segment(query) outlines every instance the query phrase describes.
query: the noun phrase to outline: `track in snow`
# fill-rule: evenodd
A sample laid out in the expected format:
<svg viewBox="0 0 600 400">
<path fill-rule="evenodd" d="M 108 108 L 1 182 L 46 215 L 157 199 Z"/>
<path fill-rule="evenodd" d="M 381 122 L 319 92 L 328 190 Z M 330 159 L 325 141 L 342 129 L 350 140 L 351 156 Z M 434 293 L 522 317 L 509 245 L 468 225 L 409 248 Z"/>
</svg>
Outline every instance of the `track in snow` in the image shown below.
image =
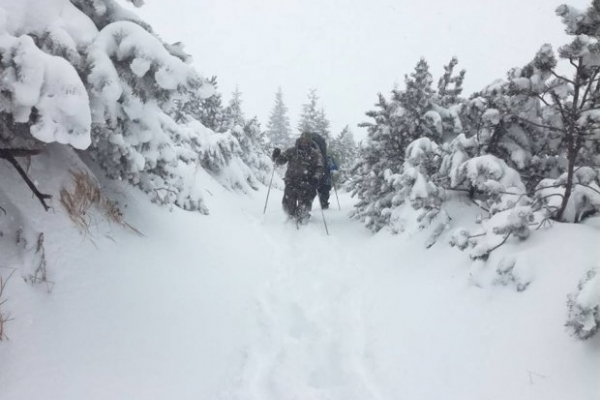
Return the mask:
<svg viewBox="0 0 600 400">
<path fill-rule="evenodd" d="M 310 223 L 296 231 L 294 222 L 287 222 L 279 207 L 274 206 L 262 221 L 272 250 L 269 259 L 277 271 L 257 293 L 256 307 L 257 325 L 252 341 L 247 348 L 236 390 L 228 391 L 231 398 L 277 399 L 380 399 L 378 392 L 368 374 L 365 336 L 363 299 L 360 282 L 365 266 L 352 250 L 355 246 L 348 242 L 348 229 L 361 228 L 352 226 L 346 215 L 348 207 L 343 212 L 333 208 L 324 212 L 331 236 L 326 235 L 320 208 L 313 210 Z"/>
</svg>

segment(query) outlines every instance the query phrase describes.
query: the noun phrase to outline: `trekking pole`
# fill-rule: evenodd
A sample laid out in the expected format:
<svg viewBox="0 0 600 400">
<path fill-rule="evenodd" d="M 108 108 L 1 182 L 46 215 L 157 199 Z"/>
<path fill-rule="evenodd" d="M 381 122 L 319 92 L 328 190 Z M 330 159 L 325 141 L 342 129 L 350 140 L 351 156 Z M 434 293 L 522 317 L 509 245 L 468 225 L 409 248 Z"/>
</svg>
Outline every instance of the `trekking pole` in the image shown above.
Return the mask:
<svg viewBox="0 0 600 400">
<path fill-rule="evenodd" d="M 328 226 L 327 225 L 324 212 L 322 207 L 320 207 L 322 215 L 322 217 L 323 221 L 327 236 L 329 236 Z M 319 195 L 319 202 L 320 200 L 320 193 Z"/>
<path fill-rule="evenodd" d="M 263 213 L 264 215 L 266 212 L 266 210 L 268 202 L 270 192 L 273 179 L 275 171 L 275 166 L 273 166 L 273 170 L 269 185 L 268 191 L 266 199 L 264 208 Z"/>
<path fill-rule="evenodd" d="M 338 205 L 339 210 L 341 210 L 341 207 L 338 195 L 336 186 L 334 181 L 332 178 L 332 182 Z"/>
</svg>

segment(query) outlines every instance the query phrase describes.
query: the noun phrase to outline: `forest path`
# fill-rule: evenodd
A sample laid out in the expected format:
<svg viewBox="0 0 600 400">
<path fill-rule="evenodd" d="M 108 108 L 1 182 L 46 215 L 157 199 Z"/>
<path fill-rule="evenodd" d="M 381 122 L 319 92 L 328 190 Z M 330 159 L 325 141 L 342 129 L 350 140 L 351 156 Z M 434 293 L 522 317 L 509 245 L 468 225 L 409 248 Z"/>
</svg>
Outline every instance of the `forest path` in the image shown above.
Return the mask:
<svg viewBox="0 0 600 400">
<path fill-rule="evenodd" d="M 280 192 L 275 192 L 275 198 L 266 216 L 256 216 L 256 221 L 265 228 L 265 237 L 272 249 L 268 257 L 274 273 L 257 293 L 256 307 L 258 322 L 253 341 L 248 347 L 238 388 L 232 398 L 276 399 L 376 399 L 380 397 L 368 372 L 365 333 L 363 285 L 368 264 L 362 251 L 368 234 L 363 227 L 349 220 L 346 214 L 351 208 L 351 200 L 348 195 L 342 195 L 343 209 L 339 209 L 333 191 L 331 208 L 324 213 L 330 234 L 326 234 L 322 213 L 316 202 L 310 223 L 297 229 L 292 221 L 287 221 L 279 203 Z"/>
<path fill-rule="evenodd" d="M 56 283 L 50 294 L 43 285 L 33 287 L 15 276 L 7 289 L 5 305 L 14 318 L 6 328 L 11 341 L 0 343 L 0 400 L 131 400 L 198 399 L 219 400 L 484 399 L 538 400 L 566 398 L 597 400 L 600 347 L 598 341 L 576 342 L 564 332 L 565 294 L 578 284 L 568 265 L 562 269 L 554 260 L 561 259 L 565 240 L 581 243 L 582 248 L 594 248 L 598 235 L 569 227 L 549 237 L 542 247 L 533 238 L 525 260 L 538 269 L 539 277 L 524 293 L 504 286 L 477 287 L 468 278 L 472 264 L 464 254 L 441 243 L 426 250 L 420 237 L 382 233 L 375 235 L 347 217 L 354 199 L 340 193 L 341 211 L 334 198 L 325 215 L 331 235 L 326 236 L 320 210 L 315 208 L 311 222 L 297 230 L 281 211 L 281 190 L 272 190 L 266 215 L 262 215 L 266 189 L 244 196 L 230 193 L 216 184 L 206 188 L 209 216 L 151 205 L 143 194 L 129 190 L 126 220 L 145 234 L 142 238 L 116 227 L 94 225 L 86 235 L 79 235 L 65 216 L 50 214 L 46 232 L 49 279 Z M 572 263 L 585 266 L 597 259 L 593 253 L 584 251 L 567 255 Z"/>
</svg>

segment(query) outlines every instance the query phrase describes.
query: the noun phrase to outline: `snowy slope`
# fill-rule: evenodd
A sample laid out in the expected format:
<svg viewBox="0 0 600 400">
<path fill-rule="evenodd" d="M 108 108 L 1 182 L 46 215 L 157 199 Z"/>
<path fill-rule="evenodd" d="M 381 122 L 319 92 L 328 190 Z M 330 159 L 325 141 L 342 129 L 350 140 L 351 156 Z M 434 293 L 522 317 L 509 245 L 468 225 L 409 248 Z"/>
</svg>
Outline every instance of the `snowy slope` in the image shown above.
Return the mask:
<svg viewBox="0 0 600 400">
<path fill-rule="evenodd" d="M 570 399 L 593 400 L 600 398 L 600 341 L 596 338 L 581 343 L 565 332 L 566 299 L 586 270 L 599 262 L 598 227 L 565 225 L 532 237 L 525 245 L 500 250 L 518 256 L 532 281 L 525 292 L 493 283 L 494 259 L 486 266 L 473 266 L 465 254 L 440 243 L 426 251 L 419 236 L 391 236 L 384 231 L 375 236 L 345 216 L 353 201 L 346 195 L 341 196 L 343 212 L 333 208 L 325 212 L 332 236 L 326 236 L 318 209 L 309 225 L 298 230 L 286 221 L 280 206 L 281 190 L 272 191 L 266 216 L 262 215 L 266 189 L 248 197 L 228 192 L 206 175 L 200 177 L 210 215 L 165 209 L 149 203 L 137 190 L 116 186 L 111 189 L 125 207 L 125 219 L 144 234 L 144 238 L 100 221 L 86 237 L 78 231 L 55 203 L 55 213 L 39 213 L 36 229 L 48 231 L 49 278 L 55 283 L 50 294 L 42 284 L 33 287 L 14 276 L 9 283 L 7 308 L 15 319 L 6 325 L 10 341 L 0 342 L 0 400 L 161 399 L 540 399 Z"/>
</svg>

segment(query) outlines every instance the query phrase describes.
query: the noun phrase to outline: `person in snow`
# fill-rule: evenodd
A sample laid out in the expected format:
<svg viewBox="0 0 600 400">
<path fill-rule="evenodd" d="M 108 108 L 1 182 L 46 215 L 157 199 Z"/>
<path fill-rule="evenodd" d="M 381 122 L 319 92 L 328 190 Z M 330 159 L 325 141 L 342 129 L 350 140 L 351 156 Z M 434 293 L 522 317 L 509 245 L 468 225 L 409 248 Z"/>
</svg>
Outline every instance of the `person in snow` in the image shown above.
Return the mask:
<svg viewBox="0 0 600 400">
<path fill-rule="evenodd" d="M 325 171 L 323 179 L 319 185 L 318 190 L 321 207 L 324 209 L 329 209 L 329 202 L 330 192 L 332 188 L 333 181 L 332 172 L 338 169 L 336 164 L 334 160 L 331 156 L 327 155 L 325 156 L 326 164 Z"/>
<path fill-rule="evenodd" d="M 332 180 L 331 173 L 333 169 L 337 169 L 333 160 L 327 153 L 327 145 L 325 139 L 317 133 L 306 133 L 316 145 L 321 153 L 324 161 L 324 174 L 317 187 L 320 202 L 322 209 L 329 209 L 329 202 L 330 192 L 332 188 Z"/>
<path fill-rule="evenodd" d="M 318 146 L 312 139 L 310 133 L 304 132 L 296 141 L 294 146 L 282 152 L 280 148 L 275 148 L 272 155 L 273 161 L 278 165 L 288 164 L 284 179 L 285 185 L 284 195 L 282 203 L 285 212 L 291 217 L 300 222 L 305 222 L 309 219 L 313 200 L 317 193 L 317 189 L 322 181 L 325 173 L 325 160 Z"/>
</svg>

